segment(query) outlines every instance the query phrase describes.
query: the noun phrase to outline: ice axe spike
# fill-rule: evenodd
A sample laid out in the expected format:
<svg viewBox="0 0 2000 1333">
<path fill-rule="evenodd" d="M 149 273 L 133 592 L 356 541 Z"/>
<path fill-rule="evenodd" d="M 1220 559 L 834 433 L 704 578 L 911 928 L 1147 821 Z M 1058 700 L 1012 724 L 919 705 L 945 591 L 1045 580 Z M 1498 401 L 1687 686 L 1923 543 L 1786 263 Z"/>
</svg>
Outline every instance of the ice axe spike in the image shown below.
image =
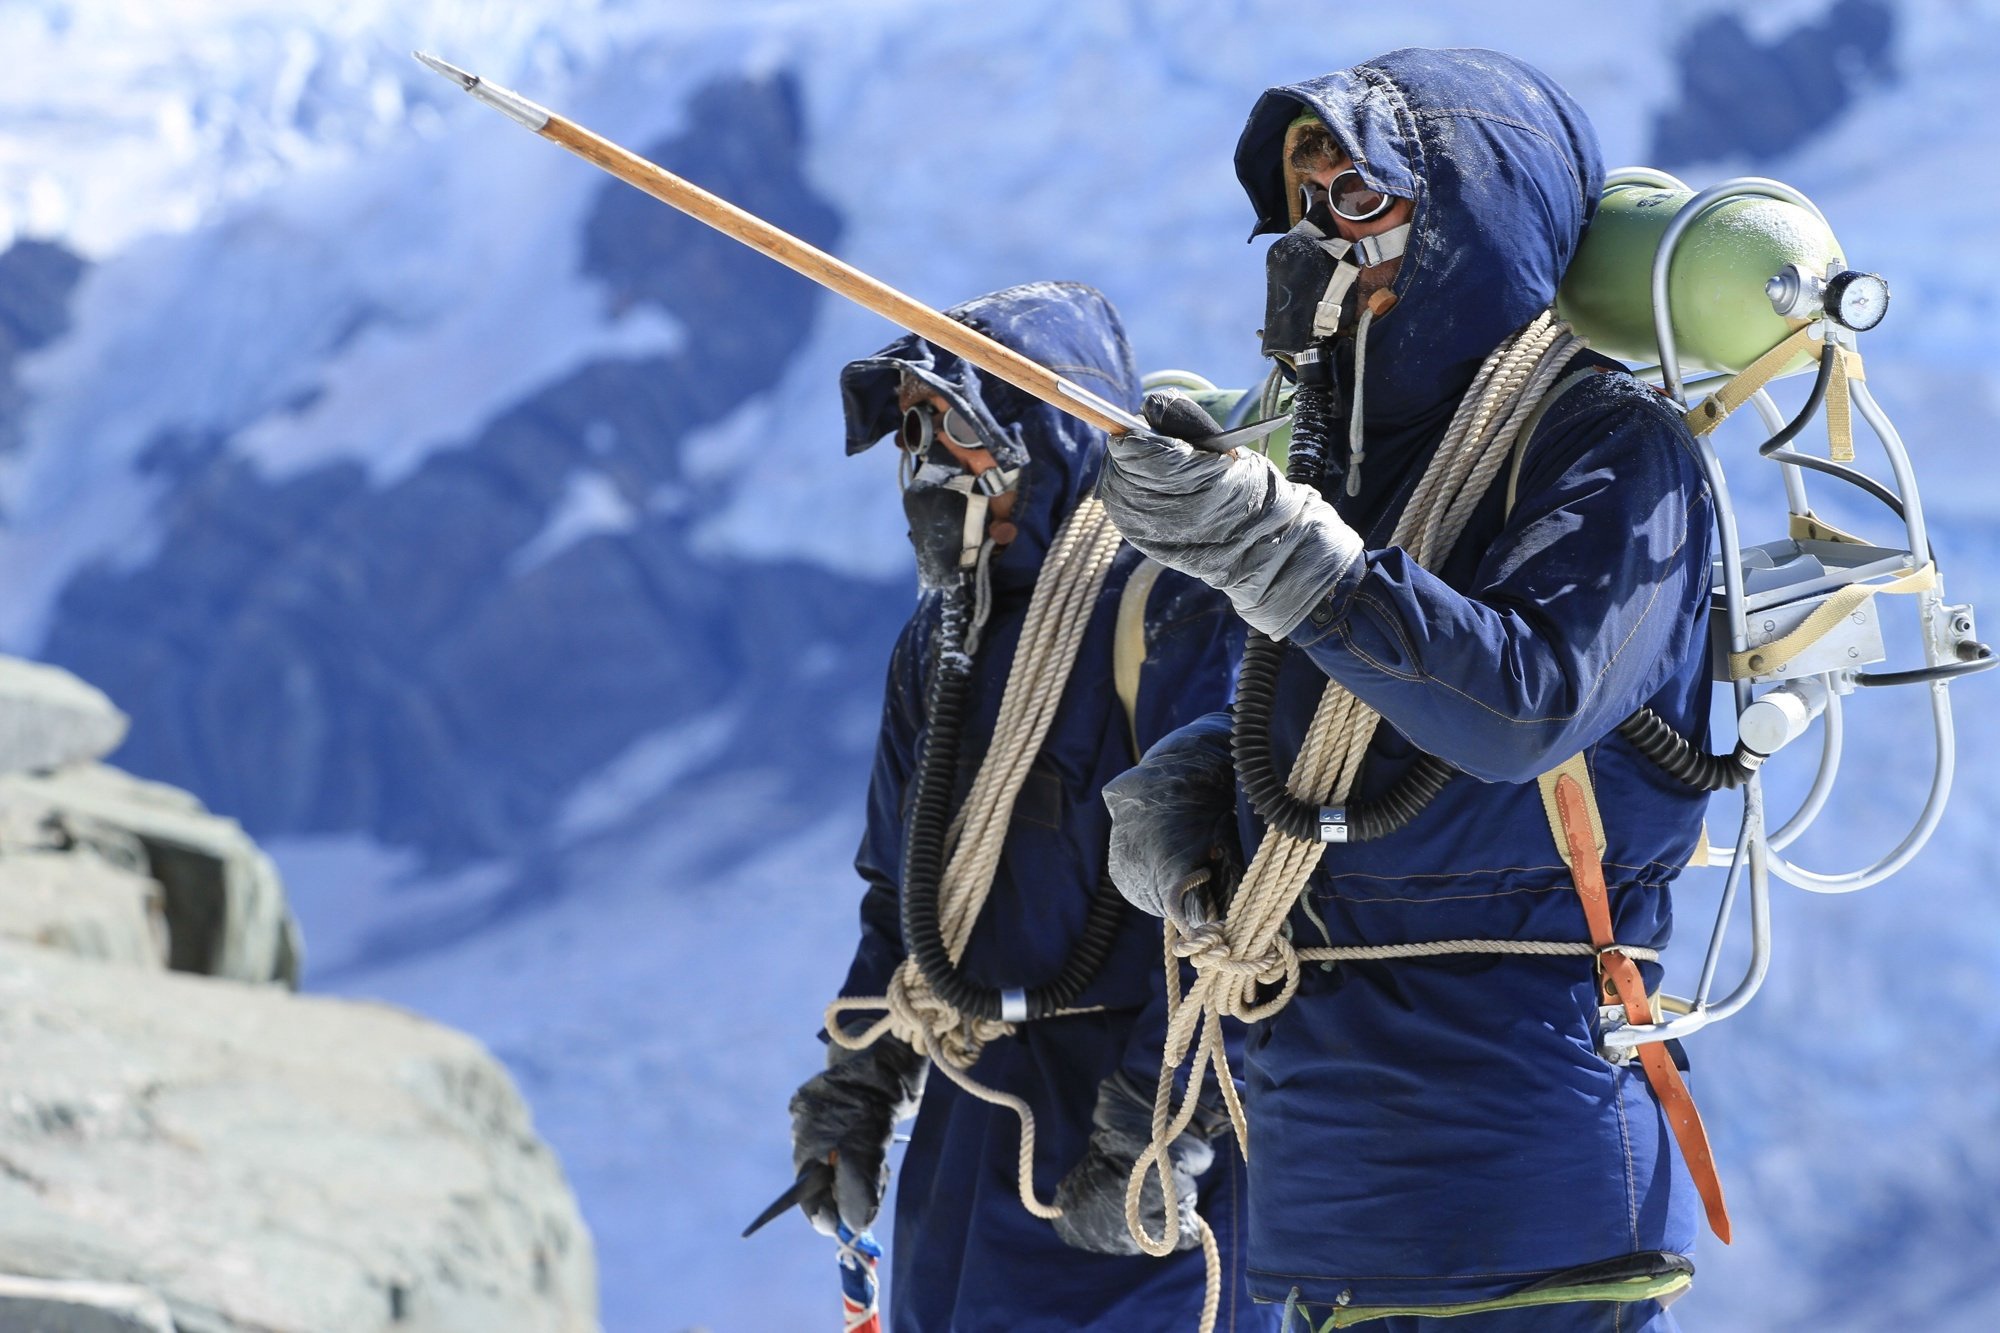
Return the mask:
<svg viewBox="0 0 2000 1333">
<path fill-rule="evenodd" d="M 798 1175 L 793 1184 L 772 1201 L 742 1233 L 742 1238 L 747 1238 L 803 1200 L 807 1195 L 824 1186 L 833 1169 L 832 1160 L 826 1162 L 809 1162 Z"/>
<path fill-rule="evenodd" d="M 1066 378 L 715 195 L 534 102 L 424 52 L 412 52 L 416 59 L 478 100 L 635 187 L 727 235 L 1064 412 L 1114 436 L 1147 428 L 1144 421 Z"/>
</svg>

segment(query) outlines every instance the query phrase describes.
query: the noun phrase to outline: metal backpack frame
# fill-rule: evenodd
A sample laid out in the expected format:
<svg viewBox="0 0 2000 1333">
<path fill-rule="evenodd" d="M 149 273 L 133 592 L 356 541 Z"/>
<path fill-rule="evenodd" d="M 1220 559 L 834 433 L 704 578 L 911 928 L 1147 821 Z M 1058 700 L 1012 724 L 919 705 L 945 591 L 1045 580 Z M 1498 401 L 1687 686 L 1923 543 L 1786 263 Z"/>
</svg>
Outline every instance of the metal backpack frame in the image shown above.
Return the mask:
<svg viewBox="0 0 2000 1333">
<path fill-rule="evenodd" d="M 1718 389 L 1689 413 L 1704 473 L 1716 500 L 1718 556 L 1711 625 L 1718 679 L 1731 685 L 1739 735 L 1755 734 L 1766 755 L 1797 738 L 1816 720 L 1822 725 L 1818 771 L 1798 810 L 1770 829 L 1761 772 L 1752 773 L 1742 786 L 1744 809 L 1738 834 L 1728 847 L 1707 847 L 1696 862 L 1728 867 L 1717 915 L 1695 993 L 1689 999 L 1665 998 L 1666 1020 L 1614 1028 L 1603 1035 L 1606 1047 L 1629 1052 L 1644 1043 L 1681 1038 L 1740 1011 L 1763 985 L 1771 957 L 1770 884 L 1773 876 L 1816 893 L 1846 893 L 1879 883 L 1907 865 L 1928 840 L 1942 818 L 1955 770 L 1955 735 L 1948 691 L 1953 678 L 1996 665 L 1991 649 L 1976 640 L 1972 608 L 1947 603 L 1931 552 L 1917 479 L 1902 439 L 1859 375 L 1858 336 L 1880 320 L 1843 324 L 1839 298 L 1857 279 L 1878 283 L 1884 307 L 1888 285 L 1870 274 L 1774 275 L 1767 292 L 1781 312 L 1812 320 L 1791 340 L 1818 333 L 1820 371 L 1804 410 L 1789 422 L 1763 385 L 1788 357 L 1771 355 L 1742 373 L 1687 378 L 1678 359 L 1668 281 L 1677 248 L 1688 228 L 1710 207 L 1745 196 L 1782 200 L 1824 217 L 1805 195 L 1777 181 L 1743 176 L 1700 191 L 1682 206 L 1659 241 L 1651 272 L 1652 313 L 1661 364 L 1636 371 L 1687 409 L 1690 389 Z M 1896 847 L 1861 869 L 1829 874 L 1797 864 L 1784 853 L 1824 812 L 1843 756 L 1844 699 L 1861 687 L 1922 684 L 1930 693 L 1936 756 L 1929 792 L 1917 819 Z M 1754 407 L 1768 438 L 1758 453 L 1779 463 L 1789 511 L 1789 536 L 1746 549 L 1711 429 L 1743 401 Z M 1804 484 L 1808 469 L 1854 484 L 1898 515 L 1907 546 L 1871 546 L 1823 522 L 1810 509 Z M 1888 655 L 1874 602 L 1890 592 L 1915 596 L 1923 666 L 1908 670 L 1872 673 L 1863 669 Z M 1713 997 L 1722 946 L 1747 876 L 1752 952 L 1743 977 L 1724 997 Z M 1839 458 L 1849 401 L 1887 457 L 1894 487 L 1874 481 Z M 1825 407 L 1828 412 L 1833 461 L 1783 449 Z M 1606 183 L 1689 188 L 1666 173 L 1636 167 L 1611 174 Z M 1844 380 L 1830 404 L 1826 390 L 1833 379 Z"/>
</svg>

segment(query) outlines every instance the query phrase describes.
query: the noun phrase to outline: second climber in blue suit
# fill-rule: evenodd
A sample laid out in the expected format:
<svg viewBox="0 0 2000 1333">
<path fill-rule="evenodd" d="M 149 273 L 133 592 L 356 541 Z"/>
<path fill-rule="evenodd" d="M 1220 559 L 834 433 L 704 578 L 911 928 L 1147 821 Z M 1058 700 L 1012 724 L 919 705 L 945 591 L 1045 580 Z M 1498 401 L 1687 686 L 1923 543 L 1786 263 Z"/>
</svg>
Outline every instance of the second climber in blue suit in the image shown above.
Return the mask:
<svg viewBox="0 0 2000 1333">
<path fill-rule="evenodd" d="M 1102 434 L 912 335 L 843 371 L 849 452 L 895 435 L 923 593 L 892 654 L 858 869 L 865 884 L 859 945 L 830 1024 L 829 1064 L 793 1097 L 794 1166 L 820 1181 L 802 1206 L 823 1230 L 866 1228 L 884 1195 L 892 1124 L 914 1109 L 912 1136 L 898 1173 L 887 1315 L 897 1333 L 1039 1333 L 1195 1329 L 1204 1294 L 1204 1257 L 1190 1248 L 1158 1260 L 1139 1253 L 1125 1226 L 1126 1179 L 1151 1134 L 1153 1082 L 1164 1019 L 1159 923 L 1129 909 L 1105 880 L 1109 820 L 1100 789 L 1157 738 L 1227 702 L 1240 631 L 1223 598 L 1197 580 L 1150 565 L 1120 539 L 1092 496 L 1105 458 Z M 1036 283 L 978 298 L 950 315 L 1128 409 L 1138 402 L 1138 379 L 1119 319 L 1099 292 L 1074 284 Z M 1242 1287 L 1240 1165 L 1215 1135 L 1227 1121 L 1208 1115 L 1171 1147 L 1172 1171 L 1214 1224 L 1224 1275 L 1220 1328 L 1246 1332 L 1274 1328 L 1276 1311 L 1253 1307 Z M 1023 1119 L 985 1094 L 1019 1100 L 1036 1130 L 1023 1181 Z M 1164 1206 L 1157 1186 L 1146 1202 L 1156 1229 Z"/>
</svg>

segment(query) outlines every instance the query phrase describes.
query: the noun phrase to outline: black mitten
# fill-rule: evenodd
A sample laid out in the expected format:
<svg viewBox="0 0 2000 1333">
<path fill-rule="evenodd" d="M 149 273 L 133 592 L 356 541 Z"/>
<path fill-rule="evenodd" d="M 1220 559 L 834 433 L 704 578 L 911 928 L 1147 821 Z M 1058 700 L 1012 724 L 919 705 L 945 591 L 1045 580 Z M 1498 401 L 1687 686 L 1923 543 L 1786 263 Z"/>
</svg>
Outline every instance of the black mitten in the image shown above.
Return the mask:
<svg viewBox="0 0 2000 1333">
<path fill-rule="evenodd" d="M 1063 1214 L 1052 1222 L 1059 1236 L 1072 1248 L 1102 1254 L 1135 1255 L 1141 1252 L 1126 1223 L 1125 1203 L 1129 1178 L 1135 1163 L 1151 1141 L 1151 1097 L 1121 1071 L 1100 1084 L 1089 1145 L 1083 1157 L 1059 1184 L 1053 1201 Z M 1214 1150 L 1209 1141 L 1212 1117 L 1200 1117 L 1168 1146 L 1168 1164 L 1175 1180 L 1180 1228 L 1176 1249 L 1187 1250 L 1199 1244 L 1196 1216 L 1196 1180 L 1213 1162 Z M 1141 1196 L 1141 1216 L 1149 1235 L 1161 1236 L 1166 1222 L 1158 1174 L 1149 1172 Z"/>
<path fill-rule="evenodd" d="M 850 1051 L 836 1044 L 828 1046 L 828 1068 L 802 1085 L 790 1100 L 795 1172 L 804 1173 L 810 1165 L 832 1163 L 832 1171 L 819 1173 L 813 1188 L 801 1200 L 801 1208 L 819 1231 L 832 1236 L 840 1222 L 856 1233 L 869 1228 L 878 1213 L 888 1179 L 887 1155 L 896 1123 L 916 1112 L 929 1062 L 901 1040 L 886 1035 L 861 1051 Z"/>
</svg>

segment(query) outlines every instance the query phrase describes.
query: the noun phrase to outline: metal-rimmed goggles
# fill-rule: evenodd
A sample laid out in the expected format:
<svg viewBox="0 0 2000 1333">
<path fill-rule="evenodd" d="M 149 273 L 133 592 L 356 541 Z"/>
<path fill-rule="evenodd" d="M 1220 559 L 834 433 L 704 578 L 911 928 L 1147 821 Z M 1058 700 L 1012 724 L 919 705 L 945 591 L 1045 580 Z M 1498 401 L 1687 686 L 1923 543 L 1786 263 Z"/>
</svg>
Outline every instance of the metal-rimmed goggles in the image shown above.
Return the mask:
<svg viewBox="0 0 2000 1333">
<path fill-rule="evenodd" d="M 1395 202 L 1395 197 L 1384 194 L 1367 185 L 1357 170 L 1350 168 L 1337 175 L 1328 186 L 1308 179 L 1300 184 L 1302 215 L 1310 217 L 1317 207 L 1323 206 L 1339 219 L 1355 223 L 1371 221 L 1387 212 Z"/>
<path fill-rule="evenodd" d="M 927 454 L 933 441 L 941 436 L 949 443 L 967 451 L 980 450 L 987 447 L 971 420 L 955 406 L 940 414 L 930 403 L 918 403 L 906 408 L 897 432 L 897 443 L 904 452 L 919 458 Z"/>
</svg>

